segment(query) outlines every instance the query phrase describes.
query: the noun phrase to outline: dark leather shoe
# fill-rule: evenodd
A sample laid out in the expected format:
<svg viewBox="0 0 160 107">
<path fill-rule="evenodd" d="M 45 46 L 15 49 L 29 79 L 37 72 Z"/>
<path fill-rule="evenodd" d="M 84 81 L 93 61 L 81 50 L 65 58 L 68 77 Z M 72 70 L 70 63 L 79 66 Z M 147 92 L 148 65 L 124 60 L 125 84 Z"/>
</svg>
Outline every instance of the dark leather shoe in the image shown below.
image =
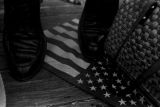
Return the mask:
<svg viewBox="0 0 160 107">
<path fill-rule="evenodd" d="M 40 70 L 45 54 L 46 44 L 46 40 L 41 28 L 40 19 L 40 1 L 38 0 L 22 0 L 24 1 L 19 0 L 15 0 L 13 1 L 9 0 L 5 0 L 5 15 L 4 20 L 5 18 L 4 25 L 5 23 L 3 39 L 4 47 L 6 54 L 10 71 L 11 76 L 15 79 L 19 81 L 25 81 L 30 79 L 37 74 Z"/>
<path fill-rule="evenodd" d="M 79 27 L 78 36 L 80 47 L 81 50 L 83 55 L 88 61 L 92 61 L 103 55 L 104 39 L 108 33 L 108 31 L 110 27 L 117 12 L 119 5 L 119 0 L 100 0 L 102 1 L 94 0 L 87 0 L 83 11 L 80 20 Z"/>
</svg>

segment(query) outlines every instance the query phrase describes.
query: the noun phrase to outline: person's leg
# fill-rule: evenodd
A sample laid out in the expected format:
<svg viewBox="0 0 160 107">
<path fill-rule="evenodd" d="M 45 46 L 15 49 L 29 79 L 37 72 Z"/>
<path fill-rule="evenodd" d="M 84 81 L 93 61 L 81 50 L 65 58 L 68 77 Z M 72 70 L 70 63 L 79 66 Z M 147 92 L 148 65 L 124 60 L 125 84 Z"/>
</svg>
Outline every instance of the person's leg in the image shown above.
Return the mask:
<svg viewBox="0 0 160 107">
<path fill-rule="evenodd" d="M 42 31 L 40 20 L 40 0 L 4 0 L 5 11 L 4 18 L 4 35 L 3 37 L 4 47 L 6 54 L 10 71 L 10 73 L 16 80 L 23 81 L 27 80 L 33 77 L 40 69 L 41 65 L 43 61 L 45 48 L 46 43 L 44 35 Z"/>
<path fill-rule="evenodd" d="M 119 1 L 120 0 L 87 0 L 83 11 L 80 19 L 78 35 L 79 38 L 80 48 L 85 58 L 89 61 L 91 61 L 95 59 L 100 56 L 103 52 L 104 38 L 107 34 L 108 32 L 108 30 L 112 24 L 113 21 L 118 9 Z"/>
</svg>

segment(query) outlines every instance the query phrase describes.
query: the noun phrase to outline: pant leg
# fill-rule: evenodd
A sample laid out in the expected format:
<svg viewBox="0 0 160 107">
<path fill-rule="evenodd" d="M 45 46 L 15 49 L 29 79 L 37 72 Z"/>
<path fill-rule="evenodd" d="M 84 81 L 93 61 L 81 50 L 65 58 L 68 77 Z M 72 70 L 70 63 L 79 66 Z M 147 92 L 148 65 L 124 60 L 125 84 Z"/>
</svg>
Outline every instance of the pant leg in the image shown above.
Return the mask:
<svg viewBox="0 0 160 107">
<path fill-rule="evenodd" d="M 8 30 L 12 28 L 14 31 L 16 28 L 23 27 L 27 27 L 25 26 L 31 27 L 35 27 L 40 28 L 40 0 L 4 0 L 5 13 L 4 17 L 4 21 L 5 29 L 7 29 Z"/>
</svg>

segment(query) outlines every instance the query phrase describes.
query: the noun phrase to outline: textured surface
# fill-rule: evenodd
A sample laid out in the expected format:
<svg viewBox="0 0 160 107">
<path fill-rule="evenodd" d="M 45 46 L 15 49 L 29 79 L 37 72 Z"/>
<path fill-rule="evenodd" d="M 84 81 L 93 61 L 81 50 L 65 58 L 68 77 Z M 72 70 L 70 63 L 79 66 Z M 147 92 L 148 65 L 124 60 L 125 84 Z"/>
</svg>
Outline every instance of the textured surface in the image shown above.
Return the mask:
<svg viewBox="0 0 160 107">
<path fill-rule="evenodd" d="M 126 42 L 119 55 L 118 60 L 119 64 L 129 72 L 136 78 L 140 75 L 142 75 L 146 73 L 153 65 L 159 61 L 160 57 L 160 41 L 159 43 L 160 38 L 159 27 L 160 21 L 158 17 L 160 16 L 160 9 L 158 6 L 154 11 L 152 15 L 148 18 L 144 24 L 145 25 L 137 25 L 137 26 L 133 32 L 128 42 Z M 151 77 L 146 79 L 147 80 L 144 84 L 145 89 L 160 103 L 160 81 L 159 71 L 157 71 L 157 72 L 151 75 Z"/>
<path fill-rule="evenodd" d="M 143 24 L 145 25 L 137 25 L 129 39 L 124 45 L 120 53 L 119 54 L 118 61 L 120 65 L 124 67 L 127 71 L 131 72 L 134 77 L 136 77 L 143 73 L 145 71 L 146 71 L 159 59 L 160 55 L 160 45 L 159 43 L 160 35 L 158 31 L 159 27 L 159 19 L 157 19 L 160 13 L 159 10 L 160 8 L 158 7 L 157 7 L 151 17 L 147 19 L 147 21 Z"/>
<path fill-rule="evenodd" d="M 159 61 L 160 57 L 160 46 L 159 41 L 160 37 L 159 28 L 160 19 L 159 21 L 160 10 L 159 6 L 155 8 L 153 12 L 148 16 L 145 16 L 145 10 L 147 10 L 149 5 L 147 7 L 147 3 L 151 2 L 150 1 L 134 0 L 136 1 L 130 0 L 125 0 L 124 6 L 120 9 L 119 13 L 115 19 L 115 21 L 111 29 L 111 31 L 106 40 L 106 54 L 108 54 L 114 58 L 116 58 L 116 62 L 125 70 L 129 72 L 132 76 L 132 77 L 136 79 L 140 76 L 144 75 L 149 72 L 150 67 L 151 68 Z M 145 89 L 151 94 L 151 96 L 157 100 L 157 102 L 160 102 L 160 94 L 159 89 L 160 91 L 159 83 L 160 85 L 159 78 L 159 72 L 157 71 L 158 72 L 145 79 L 148 81 L 144 82 L 144 84 Z M 145 22 L 141 23 L 143 19 L 144 21 Z M 150 7 L 153 8 L 155 7 Z"/>
<path fill-rule="evenodd" d="M 85 73 L 81 74 L 82 75 L 78 77 L 77 82 L 80 87 L 83 88 L 94 95 L 101 99 L 107 103 L 111 104 L 114 107 L 134 107 L 132 106 L 139 107 L 148 107 L 153 106 L 140 91 L 126 73 L 125 73 L 119 68 L 115 68 L 115 65 L 110 62 L 107 58 L 105 58 L 98 60 L 96 63 L 92 64 L 91 65 Z"/>
<path fill-rule="evenodd" d="M 129 36 L 128 34 L 132 28 L 139 17 L 139 16 L 144 10 L 146 6 L 149 2 L 150 1 L 142 0 L 125 0 L 120 9 L 111 28 L 110 32 L 107 38 L 106 37 L 105 48 L 106 53 L 113 57 L 114 59 L 116 55 L 120 48 L 123 44 L 125 39 Z"/>
</svg>

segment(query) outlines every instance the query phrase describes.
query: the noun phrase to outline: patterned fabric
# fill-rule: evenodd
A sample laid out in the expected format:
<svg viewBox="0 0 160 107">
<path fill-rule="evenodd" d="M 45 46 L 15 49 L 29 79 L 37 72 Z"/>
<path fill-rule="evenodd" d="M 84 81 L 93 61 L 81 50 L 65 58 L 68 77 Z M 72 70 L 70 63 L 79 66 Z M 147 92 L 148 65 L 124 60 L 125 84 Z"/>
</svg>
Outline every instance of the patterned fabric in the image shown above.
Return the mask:
<svg viewBox="0 0 160 107">
<path fill-rule="evenodd" d="M 78 77 L 77 82 L 81 88 L 86 90 L 94 95 L 95 95 L 102 100 L 107 103 L 114 107 L 121 107 L 119 106 L 126 107 L 153 107 L 153 106 L 142 94 L 139 90 L 135 88 L 135 84 L 134 83 L 123 71 L 117 67 L 115 69 L 115 64 L 113 64 L 106 58 L 100 58 L 102 59 L 98 61 L 90 66 L 86 72 L 82 74 Z"/>
<path fill-rule="evenodd" d="M 139 24 L 136 27 L 130 36 L 129 40 L 125 43 L 119 54 L 117 61 L 119 64 L 129 72 L 136 78 L 140 75 L 146 71 L 155 63 L 159 60 L 160 56 L 160 50 L 159 52 L 160 46 L 159 40 L 160 38 L 160 32 L 158 32 L 159 26 L 158 26 L 160 22 L 159 20 L 157 20 L 159 13 L 160 15 L 159 7 L 157 7 L 153 12 L 152 16 L 150 17 L 145 21 L 143 25 Z M 144 18 L 148 17 L 144 15 L 143 18 Z"/>
<path fill-rule="evenodd" d="M 144 10 L 151 0 L 125 0 L 123 4 L 122 4 L 120 9 L 111 28 L 110 32 L 106 40 L 105 45 L 105 49 L 107 53 L 108 51 L 107 55 L 108 54 L 114 58 L 115 58 L 116 55 L 119 49 L 123 44 L 125 39 L 127 38 L 128 34 L 131 30 L 142 12 L 144 12 Z"/>
<path fill-rule="evenodd" d="M 105 52 L 107 56 L 111 56 L 120 67 L 121 68 L 125 71 L 127 71 L 132 78 L 140 80 L 140 82 L 142 81 L 143 86 L 147 92 L 151 95 L 152 99 L 154 98 L 159 104 L 160 100 L 160 93 L 159 70 L 158 64 L 160 57 L 160 46 L 159 41 L 160 37 L 159 30 L 159 26 L 160 20 L 159 22 L 160 9 L 159 4 L 160 6 L 159 0 L 148 1 L 138 0 L 125 0 L 125 1 L 122 5 L 116 18 L 114 22 L 110 32 L 106 40 L 105 48 Z M 153 74 L 152 73 L 152 72 L 157 72 Z M 135 4 L 138 3 L 137 5 Z"/>
</svg>

